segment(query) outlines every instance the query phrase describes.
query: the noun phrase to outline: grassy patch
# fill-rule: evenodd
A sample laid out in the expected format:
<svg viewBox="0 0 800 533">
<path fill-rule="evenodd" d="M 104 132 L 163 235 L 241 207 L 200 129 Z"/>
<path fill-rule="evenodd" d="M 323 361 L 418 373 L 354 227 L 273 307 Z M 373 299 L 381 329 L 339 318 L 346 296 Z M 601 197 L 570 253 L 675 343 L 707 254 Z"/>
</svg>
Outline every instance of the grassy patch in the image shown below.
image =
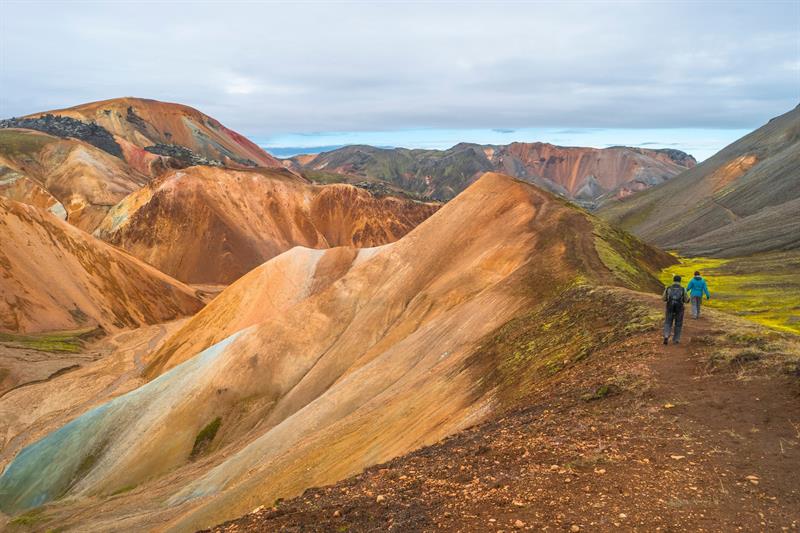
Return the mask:
<svg viewBox="0 0 800 533">
<path fill-rule="evenodd" d="M 632 300 L 629 296 L 610 289 L 578 285 L 567 289 L 548 303 L 507 323 L 484 339 L 475 356 L 483 359 L 491 368 L 483 367 L 480 379 L 486 387 L 497 387 L 503 404 L 512 406 L 544 384 L 545 380 L 581 362 L 615 341 L 654 330 L 661 321 L 660 314 Z M 603 397 L 622 389 L 617 382 L 591 392 Z"/>
<path fill-rule="evenodd" d="M 612 383 L 608 383 L 597 387 L 594 391 L 583 396 L 582 397 L 583 400 L 588 402 L 602 399 L 611 396 L 613 396 L 620 393 L 620 388 L 616 384 Z"/>
<path fill-rule="evenodd" d="M 615 229 L 599 218 L 593 217 L 595 249 L 600 259 L 607 269 L 628 288 L 645 292 L 660 290 L 658 279 L 659 270 L 672 261 L 668 255 L 649 248 L 635 237 L 625 232 Z"/>
<path fill-rule="evenodd" d="M 16 526 L 32 526 L 38 523 L 44 519 L 44 512 L 42 508 L 34 508 L 23 513 L 10 520 L 9 524 Z"/>
<path fill-rule="evenodd" d="M 113 496 L 125 493 L 130 491 L 134 489 L 138 485 L 132 484 L 128 485 L 126 485 L 118 489 L 111 493 L 111 496 Z"/>
<path fill-rule="evenodd" d="M 309 170 L 303 170 L 303 175 L 314 183 L 321 184 L 344 183 L 350 183 L 353 181 L 353 177 L 343 174 L 326 171 L 307 169 Z"/>
<path fill-rule="evenodd" d="M 57 140 L 47 135 L 20 131 L 14 131 L 6 129 L 0 129 L 0 154 L 11 157 L 15 156 L 24 155 L 32 156 L 48 144 Z"/>
<path fill-rule="evenodd" d="M 23 335 L 24 334 L 0 333 L 0 342 L 7 343 L 26 348 L 48 352 L 57 352 L 76 353 L 81 351 L 85 343 L 89 340 L 103 335 L 104 331 L 100 328 L 88 328 L 80 330 L 54 332 Z"/>
<path fill-rule="evenodd" d="M 207 449 L 209 444 L 213 441 L 218 431 L 221 424 L 221 417 L 217 417 L 202 428 L 196 437 L 190 456 L 192 458 L 199 456 Z"/>
<path fill-rule="evenodd" d="M 665 268 L 660 275 L 662 283 L 669 284 L 675 274 L 682 275 L 684 286 L 697 269 L 706 278 L 712 299 L 703 301 L 703 305 L 737 315 L 777 330 L 800 334 L 800 253 L 780 253 L 733 259 L 693 258 L 680 258 L 680 264 Z"/>
</svg>

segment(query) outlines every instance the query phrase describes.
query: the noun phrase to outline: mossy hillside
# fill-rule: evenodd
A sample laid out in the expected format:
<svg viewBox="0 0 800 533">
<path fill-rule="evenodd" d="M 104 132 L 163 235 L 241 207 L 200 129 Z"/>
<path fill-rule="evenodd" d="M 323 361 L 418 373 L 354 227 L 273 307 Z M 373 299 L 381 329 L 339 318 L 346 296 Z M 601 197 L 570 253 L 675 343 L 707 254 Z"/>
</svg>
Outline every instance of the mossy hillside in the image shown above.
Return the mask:
<svg viewBox="0 0 800 533">
<path fill-rule="evenodd" d="M 704 305 L 746 318 L 760 324 L 779 330 L 800 334 L 800 252 L 766 254 L 744 258 L 726 259 L 704 258 L 679 258 L 680 263 L 661 270 L 661 281 L 668 285 L 675 274 L 681 275 L 684 287 L 696 271 L 700 271 L 708 283 L 711 299 L 702 301 Z"/>
<path fill-rule="evenodd" d="M 58 139 L 46 135 L 16 130 L 0 129 L 0 156 L 14 157 L 25 156 L 33 156 L 48 144 L 58 141 Z"/>
<path fill-rule="evenodd" d="M 216 417 L 200 430 L 196 437 L 192 450 L 190 454 L 190 458 L 195 458 L 207 451 L 214 439 L 220 427 L 222 421 L 221 417 Z"/>
<path fill-rule="evenodd" d="M 87 328 L 78 330 L 58 331 L 45 333 L 27 334 L 0 333 L 0 343 L 10 344 L 14 346 L 47 352 L 55 352 L 76 353 L 80 352 L 88 341 L 103 335 L 104 331 L 100 328 Z"/>
<path fill-rule="evenodd" d="M 44 518 L 44 509 L 40 507 L 29 510 L 23 513 L 18 515 L 9 521 L 10 526 L 17 528 L 30 528 L 41 523 Z"/>
<path fill-rule="evenodd" d="M 660 291 L 661 286 L 658 280 L 662 269 L 676 262 L 671 256 L 647 245 L 632 235 L 624 231 L 616 229 L 597 217 L 591 217 L 595 239 L 595 249 L 602 263 L 628 288 L 645 292 Z"/>
<path fill-rule="evenodd" d="M 524 398 L 545 386 L 549 378 L 591 356 L 610 344 L 633 335 L 639 335 L 656 330 L 662 318 L 660 314 L 644 304 L 637 301 L 632 294 L 622 289 L 603 287 L 593 287 L 577 282 L 544 304 L 510 321 L 485 338 L 473 357 L 473 362 L 480 361 L 476 364 L 481 390 L 494 389 L 500 402 L 506 407 L 514 407 Z"/>
</svg>

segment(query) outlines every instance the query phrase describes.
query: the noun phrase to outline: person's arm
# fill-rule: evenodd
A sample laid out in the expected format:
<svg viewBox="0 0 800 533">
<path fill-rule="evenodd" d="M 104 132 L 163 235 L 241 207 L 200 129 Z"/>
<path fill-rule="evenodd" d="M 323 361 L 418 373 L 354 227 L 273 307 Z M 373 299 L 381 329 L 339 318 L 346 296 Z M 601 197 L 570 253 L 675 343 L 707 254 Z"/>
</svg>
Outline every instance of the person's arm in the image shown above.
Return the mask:
<svg viewBox="0 0 800 533">
<path fill-rule="evenodd" d="M 706 296 L 706 299 L 710 299 L 710 294 L 707 287 L 707 284 L 704 279 L 702 289 Z"/>
<path fill-rule="evenodd" d="M 665 288 L 662 294 L 662 301 L 666 302 L 667 300 L 667 295 L 668 287 L 665 287 Z"/>
<path fill-rule="evenodd" d="M 694 281 L 693 277 L 688 283 L 686 289 L 687 293 L 690 293 L 693 287 Z"/>
<path fill-rule="evenodd" d="M 685 291 L 684 292 L 684 303 L 689 303 L 690 299 L 690 294 L 688 290 L 687 290 Z"/>
</svg>

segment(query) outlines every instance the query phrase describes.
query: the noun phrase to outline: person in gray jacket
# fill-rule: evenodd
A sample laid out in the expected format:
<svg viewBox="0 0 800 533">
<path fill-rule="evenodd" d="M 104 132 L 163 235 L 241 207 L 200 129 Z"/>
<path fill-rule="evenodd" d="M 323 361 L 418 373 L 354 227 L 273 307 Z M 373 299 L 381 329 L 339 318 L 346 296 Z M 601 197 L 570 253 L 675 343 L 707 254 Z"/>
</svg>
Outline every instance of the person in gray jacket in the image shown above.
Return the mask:
<svg viewBox="0 0 800 533">
<path fill-rule="evenodd" d="M 689 301 L 688 294 L 681 284 L 681 276 L 675 275 L 673 278 L 673 284 L 665 288 L 661 299 L 665 302 L 665 319 L 663 331 L 663 344 L 667 345 L 671 334 L 673 339 L 673 344 L 679 344 L 681 335 L 684 312 L 684 304 Z"/>
</svg>

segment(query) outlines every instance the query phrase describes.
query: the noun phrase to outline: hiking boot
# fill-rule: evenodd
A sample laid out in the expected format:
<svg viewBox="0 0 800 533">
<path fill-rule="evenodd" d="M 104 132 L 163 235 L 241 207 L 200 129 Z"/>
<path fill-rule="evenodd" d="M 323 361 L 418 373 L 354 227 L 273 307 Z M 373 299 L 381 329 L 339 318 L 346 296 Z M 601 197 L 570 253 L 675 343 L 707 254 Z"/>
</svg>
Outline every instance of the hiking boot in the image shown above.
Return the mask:
<svg viewBox="0 0 800 533">
<path fill-rule="evenodd" d="M 668 337 L 664 337 L 663 342 L 664 345 L 667 345 L 668 343 Z"/>
<path fill-rule="evenodd" d="M 673 340 L 673 344 L 680 344 L 680 341 L 676 340 Z"/>
</svg>

